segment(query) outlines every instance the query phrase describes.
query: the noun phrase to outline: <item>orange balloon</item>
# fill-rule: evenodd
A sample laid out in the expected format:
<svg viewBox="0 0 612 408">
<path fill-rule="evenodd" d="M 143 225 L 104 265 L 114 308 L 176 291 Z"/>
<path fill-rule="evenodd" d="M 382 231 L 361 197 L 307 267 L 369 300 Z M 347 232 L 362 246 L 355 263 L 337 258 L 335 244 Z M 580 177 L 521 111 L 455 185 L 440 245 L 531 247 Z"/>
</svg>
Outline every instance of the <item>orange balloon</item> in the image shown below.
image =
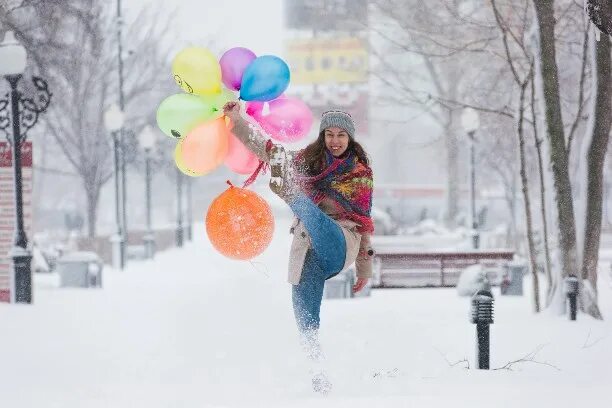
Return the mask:
<svg viewBox="0 0 612 408">
<path fill-rule="evenodd" d="M 215 249 L 228 258 L 240 260 L 248 260 L 261 254 L 270 244 L 274 230 L 274 221 L 271 209 L 267 202 L 255 193 L 245 189 L 232 186 L 213 201 L 206 216 L 206 230 L 209 238 Z"/>
<path fill-rule="evenodd" d="M 180 152 L 182 160 L 180 160 L 181 166 L 198 175 L 203 175 L 210 172 L 223 163 L 228 151 L 229 141 L 228 130 L 224 118 L 222 117 L 215 120 L 205 122 L 192 129 L 181 142 Z"/>
</svg>

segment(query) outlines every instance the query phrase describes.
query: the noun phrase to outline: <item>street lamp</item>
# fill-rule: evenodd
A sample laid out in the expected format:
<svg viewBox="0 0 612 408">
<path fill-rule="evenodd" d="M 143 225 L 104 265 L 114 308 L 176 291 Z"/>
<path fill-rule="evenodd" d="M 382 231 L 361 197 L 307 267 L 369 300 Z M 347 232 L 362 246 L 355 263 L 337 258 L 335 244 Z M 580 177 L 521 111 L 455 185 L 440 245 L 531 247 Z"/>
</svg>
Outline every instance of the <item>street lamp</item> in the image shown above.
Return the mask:
<svg viewBox="0 0 612 408">
<path fill-rule="evenodd" d="M 193 216 L 192 211 L 193 213 L 192 204 L 192 182 L 191 178 L 186 178 L 186 193 L 187 197 L 186 198 L 187 202 L 186 206 L 187 216 L 187 238 L 190 243 L 193 238 Z"/>
<path fill-rule="evenodd" d="M 470 140 L 470 204 L 471 222 L 473 242 L 473 249 L 479 249 L 479 240 L 478 225 L 476 215 L 475 190 L 475 133 L 478 129 L 480 125 L 478 112 L 471 108 L 465 108 L 462 114 L 461 119 L 462 125 Z"/>
<path fill-rule="evenodd" d="M 112 244 L 113 258 L 113 266 L 118 269 L 124 269 L 125 263 L 125 244 L 122 226 L 121 207 L 121 199 L 120 182 L 119 167 L 120 157 L 119 146 L 124 120 L 124 114 L 115 103 L 105 113 L 104 118 L 105 126 L 110 133 L 113 139 L 114 161 L 115 200 L 115 206 L 116 232 L 110 239 Z"/>
<path fill-rule="evenodd" d="M 155 238 L 152 230 L 151 221 L 151 151 L 155 145 L 156 139 L 155 135 L 151 127 L 147 125 L 141 132 L 139 137 L 141 146 L 144 150 L 145 154 L 145 173 L 146 195 L 146 232 L 143 238 L 144 242 L 146 256 L 149 260 L 154 257 L 155 249 Z"/>
<path fill-rule="evenodd" d="M 15 228 L 13 246 L 9 254 L 13 261 L 13 285 L 14 301 L 18 303 L 32 303 L 31 266 L 32 255 L 28 247 L 28 242 L 24 227 L 23 206 L 22 164 L 21 149 L 27 138 L 27 133 L 37 122 L 39 115 L 48 108 L 52 94 L 48 91 L 48 85 L 42 78 L 34 76 L 32 80 L 37 93 L 35 98 L 25 97 L 18 91 L 17 86 L 25 69 L 27 60 L 26 50 L 15 38 L 13 32 L 9 31 L 0 45 L 0 74 L 9 82 L 11 90 L 6 96 L 0 99 L 0 128 L 7 136 L 12 148 L 12 161 L 14 184 Z M 11 126 L 13 131 L 8 131 Z"/>
<path fill-rule="evenodd" d="M 490 289 L 481 289 L 472 297 L 471 306 L 471 319 L 472 323 L 477 325 L 477 363 L 478 369 L 489 369 L 490 357 L 490 324 L 493 324 L 494 320 L 493 316 L 494 312 L 494 299 Z"/>
</svg>

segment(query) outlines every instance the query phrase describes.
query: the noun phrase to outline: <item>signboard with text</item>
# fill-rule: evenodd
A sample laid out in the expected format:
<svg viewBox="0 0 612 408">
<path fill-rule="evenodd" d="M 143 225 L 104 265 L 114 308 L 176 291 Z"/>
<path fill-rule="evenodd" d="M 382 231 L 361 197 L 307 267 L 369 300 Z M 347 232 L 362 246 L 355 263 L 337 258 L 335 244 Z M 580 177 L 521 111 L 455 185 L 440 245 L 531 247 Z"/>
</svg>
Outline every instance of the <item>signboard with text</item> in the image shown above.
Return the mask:
<svg viewBox="0 0 612 408">
<path fill-rule="evenodd" d="M 316 120 L 320 118 L 322 112 L 331 109 L 341 109 L 350 113 L 355 122 L 357 139 L 368 135 L 369 75 L 369 61 L 366 40 L 358 37 L 324 37 L 290 39 L 286 40 L 286 50 L 285 55 L 291 70 L 291 86 L 287 92 L 302 99 L 312 110 Z"/>
<path fill-rule="evenodd" d="M 286 57 L 291 70 L 291 85 L 332 83 L 364 83 L 368 82 L 369 66 L 367 46 L 364 39 L 347 37 L 345 38 L 329 38 L 293 39 L 287 41 L 286 50 Z"/>
</svg>

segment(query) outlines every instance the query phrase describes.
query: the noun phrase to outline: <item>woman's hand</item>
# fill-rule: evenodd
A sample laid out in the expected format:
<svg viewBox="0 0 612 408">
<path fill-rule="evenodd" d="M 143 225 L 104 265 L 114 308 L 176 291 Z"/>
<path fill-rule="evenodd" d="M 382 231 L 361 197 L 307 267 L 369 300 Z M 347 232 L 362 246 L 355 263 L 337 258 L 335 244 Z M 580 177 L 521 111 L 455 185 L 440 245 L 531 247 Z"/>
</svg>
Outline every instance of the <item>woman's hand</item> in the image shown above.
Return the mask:
<svg viewBox="0 0 612 408">
<path fill-rule="evenodd" d="M 240 115 L 240 113 L 241 107 L 239 102 L 235 101 L 230 101 L 225 104 L 223 108 L 224 112 L 224 114 L 230 118 L 230 119 L 235 118 L 235 117 Z"/>
<path fill-rule="evenodd" d="M 355 284 L 352 289 L 354 294 L 358 292 L 364 288 L 368 282 L 369 278 L 364 278 L 358 277 L 356 284 Z"/>
</svg>

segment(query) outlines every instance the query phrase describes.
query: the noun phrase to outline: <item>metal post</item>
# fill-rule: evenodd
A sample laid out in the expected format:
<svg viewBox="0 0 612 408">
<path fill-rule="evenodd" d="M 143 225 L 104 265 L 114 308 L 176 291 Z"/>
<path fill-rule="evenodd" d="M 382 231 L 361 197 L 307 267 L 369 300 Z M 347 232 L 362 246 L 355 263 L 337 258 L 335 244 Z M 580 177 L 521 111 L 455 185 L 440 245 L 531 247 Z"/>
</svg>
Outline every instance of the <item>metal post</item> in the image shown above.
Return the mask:
<svg viewBox="0 0 612 408">
<path fill-rule="evenodd" d="M 190 243 L 193 238 L 193 225 L 192 202 L 192 182 L 191 178 L 187 178 L 186 181 L 187 199 L 186 197 L 187 203 L 187 207 L 186 212 L 187 210 L 187 238 Z"/>
<path fill-rule="evenodd" d="M 4 75 L 10 85 L 11 92 L 0 100 L 0 130 L 9 135 L 9 127 L 12 127 L 12 137 L 8 139 L 12 148 L 12 158 L 14 189 L 15 219 L 15 227 L 13 245 L 8 255 L 13 261 L 13 270 L 11 286 L 11 301 L 19 303 L 32 303 L 32 285 L 31 266 L 32 254 L 28 247 L 28 241 L 24 225 L 23 190 L 22 165 L 22 148 L 27 136 L 27 132 L 36 124 L 40 114 L 46 111 L 50 103 L 52 95 L 49 91 L 47 82 L 39 77 L 33 77 L 33 83 L 37 93 L 36 97 L 23 97 L 16 87 L 22 78 L 22 74 Z"/>
<path fill-rule="evenodd" d="M 121 222 L 122 226 L 121 231 L 121 269 L 123 269 L 126 263 L 126 249 L 128 242 L 127 228 L 126 211 L 126 171 L 125 167 L 124 136 L 125 136 L 123 126 L 119 131 L 121 136 L 120 153 L 121 183 Z M 121 0 L 117 0 L 117 37 L 118 51 L 117 55 L 118 61 L 119 101 L 120 111 L 125 112 L 125 105 L 123 83 L 122 34 Z"/>
<path fill-rule="evenodd" d="M 473 249 L 478 249 L 479 245 L 478 224 L 476 215 L 475 184 L 475 132 L 471 130 L 468 134 L 471 141 L 470 146 L 470 202 L 471 224 L 472 229 L 473 233 Z"/>
<path fill-rule="evenodd" d="M 576 293 L 574 293 L 568 295 L 569 299 L 570 311 L 570 315 L 569 317 L 571 321 L 575 321 L 577 316 L 577 297 Z"/>
<path fill-rule="evenodd" d="M 145 172 L 146 194 L 146 226 L 147 230 L 144 239 L 145 251 L 147 259 L 150 259 L 154 257 L 155 249 L 155 240 L 154 235 L 152 230 L 151 213 L 151 149 L 147 148 L 145 151 Z"/>
<path fill-rule="evenodd" d="M 477 329 L 478 364 L 478 369 L 489 369 L 490 357 L 490 332 L 488 323 L 477 323 L 476 327 Z"/>
<path fill-rule="evenodd" d="M 182 185 L 183 176 L 180 170 L 177 167 L 176 172 L 177 180 L 177 219 L 176 240 L 176 244 L 178 248 L 183 246 L 184 237 L 183 222 Z"/>
<path fill-rule="evenodd" d="M 119 131 L 121 134 L 121 138 L 119 146 L 121 171 L 121 213 L 122 236 L 123 246 L 123 257 L 122 261 L 124 265 L 127 263 L 126 250 L 129 243 L 128 236 L 127 215 L 126 217 L 127 209 L 127 204 L 126 199 L 127 195 L 126 168 L 126 162 L 125 139 L 126 134 L 123 127 Z"/>
<path fill-rule="evenodd" d="M 122 49 L 122 30 L 121 7 L 121 0 L 117 0 L 117 29 L 118 51 L 118 59 L 119 93 L 119 104 L 121 111 L 124 111 L 124 104 L 123 81 L 123 72 Z"/>
<path fill-rule="evenodd" d="M 114 171 L 115 193 L 115 209 L 116 231 L 114 235 L 111 238 L 113 249 L 113 267 L 123 270 L 125 265 L 125 243 L 122 229 L 121 206 L 121 196 L 119 168 L 120 158 L 119 135 L 119 131 L 118 131 L 112 133 L 114 154 Z"/>
<path fill-rule="evenodd" d="M 489 369 L 490 351 L 490 330 L 489 325 L 493 323 L 493 305 L 494 301 L 492 293 L 488 290 L 481 290 L 476 293 L 472 299 L 472 323 L 476 324 L 477 334 L 477 364 L 478 369 Z"/>
<path fill-rule="evenodd" d="M 21 135 L 20 122 L 21 118 L 19 110 L 20 96 L 16 86 L 23 75 L 17 75 L 7 75 L 6 78 L 10 84 L 11 90 L 11 99 L 12 135 L 12 158 L 14 178 L 15 224 L 14 241 L 14 245 L 10 253 L 13 260 L 14 272 L 14 299 L 16 303 L 32 303 L 31 265 L 32 255 L 28 248 L 28 241 L 24 227 L 23 214 L 23 192 L 22 177 L 21 148 L 23 139 Z"/>
<path fill-rule="evenodd" d="M 575 321 L 577 316 L 577 299 L 579 288 L 579 279 L 575 276 L 569 276 L 565 278 L 565 290 L 568 298 L 569 304 L 569 318 L 571 321 Z"/>
</svg>

